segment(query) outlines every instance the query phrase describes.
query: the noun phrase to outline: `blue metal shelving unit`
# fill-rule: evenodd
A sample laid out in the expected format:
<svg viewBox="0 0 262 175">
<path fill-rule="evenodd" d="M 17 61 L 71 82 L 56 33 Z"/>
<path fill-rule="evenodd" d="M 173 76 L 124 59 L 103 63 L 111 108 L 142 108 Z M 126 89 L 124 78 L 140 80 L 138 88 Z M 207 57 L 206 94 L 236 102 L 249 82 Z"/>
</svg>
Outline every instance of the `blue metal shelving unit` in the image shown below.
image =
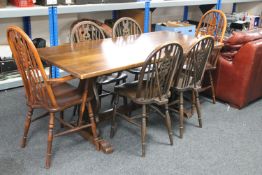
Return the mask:
<svg viewBox="0 0 262 175">
<path fill-rule="evenodd" d="M 217 10 L 221 10 L 222 0 L 217 0 L 216 8 Z"/>
<path fill-rule="evenodd" d="M 50 44 L 51 48 L 53 46 L 57 46 L 58 44 L 58 26 L 57 11 L 57 7 L 53 6 L 52 6 L 48 8 L 49 20 L 49 24 L 50 40 Z M 60 73 L 58 68 L 54 66 L 52 66 L 51 71 L 51 76 L 52 78 L 56 78 L 60 77 Z"/>
<path fill-rule="evenodd" d="M 232 13 L 236 12 L 236 3 L 233 3 Z"/>
<path fill-rule="evenodd" d="M 24 30 L 30 38 L 32 38 L 31 31 L 31 23 L 30 16 L 26 16 L 24 17 L 23 18 L 23 26 Z"/>
<path fill-rule="evenodd" d="M 184 6 L 184 8 L 183 21 L 189 20 L 188 19 L 188 6 Z"/>
<path fill-rule="evenodd" d="M 150 0 L 145 0 L 145 4 L 144 17 L 144 33 L 148 33 L 149 32 L 150 18 Z"/>
</svg>

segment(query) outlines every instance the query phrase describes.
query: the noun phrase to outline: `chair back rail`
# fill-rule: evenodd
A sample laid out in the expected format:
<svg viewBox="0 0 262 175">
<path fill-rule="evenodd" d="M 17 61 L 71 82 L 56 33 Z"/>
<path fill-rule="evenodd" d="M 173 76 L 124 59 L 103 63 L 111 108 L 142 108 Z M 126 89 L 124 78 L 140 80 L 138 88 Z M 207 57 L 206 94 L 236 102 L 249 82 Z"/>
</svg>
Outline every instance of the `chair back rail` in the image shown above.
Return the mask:
<svg viewBox="0 0 262 175">
<path fill-rule="evenodd" d="M 209 35 L 214 36 L 215 41 L 222 42 L 223 42 L 223 40 L 227 25 L 227 20 L 225 15 L 221 10 L 217 10 L 213 9 L 215 10 L 210 10 L 207 12 L 202 16 L 195 33 L 196 36 L 203 35 Z"/>
<path fill-rule="evenodd" d="M 201 84 L 207 62 L 214 47 L 214 41 L 213 37 L 209 36 L 204 36 L 203 38 L 198 41 L 194 44 L 193 45 L 185 58 L 186 59 L 182 69 L 179 71 L 181 71 L 176 83 L 179 88 L 184 89 L 190 87 L 194 88 L 199 87 L 201 87 Z"/>
<path fill-rule="evenodd" d="M 118 19 L 115 23 L 113 27 L 113 38 L 121 36 L 127 36 L 131 35 L 140 34 L 142 33 L 141 27 L 139 25 L 134 19 L 128 17 L 125 17 Z"/>
<path fill-rule="evenodd" d="M 72 28 L 72 29 L 70 33 L 70 42 L 72 43 L 76 43 L 85 41 L 90 40 L 95 40 L 104 39 L 105 37 L 103 30 L 95 23 L 91 21 L 83 21 L 76 23 Z"/>
<path fill-rule="evenodd" d="M 26 93 L 27 101 L 28 105 L 39 105 L 41 106 L 57 108 L 57 103 L 51 87 L 49 83 L 47 83 L 48 78 L 46 74 L 42 63 L 38 53 L 35 47 L 30 38 L 26 35 L 24 31 L 18 27 L 14 26 L 10 26 L 7 30 L 7 36 L 9 44 L 19 71 L 21 75 L 25 89 Z"/>
<path fill-rule="evenodd" d="M 181 46 L 177 43 L 169 43 L 158 47 L 149 55 L 141 69 L 138 85 L 138 89 L 136 96 L 137 98 L 150 99 L 155 98 L 159 98 L 160 101 L 162 97 L 169 98 L 170 88 L 173 83 L 174 79 L 177 75 L 176 74 L 183 63 L 184 59 L 183 58 L 183 50 Z M 145 87 L 146 91 L 142 93 L 139 89 L 142 89 L 143 85 Z"/>
</svg>

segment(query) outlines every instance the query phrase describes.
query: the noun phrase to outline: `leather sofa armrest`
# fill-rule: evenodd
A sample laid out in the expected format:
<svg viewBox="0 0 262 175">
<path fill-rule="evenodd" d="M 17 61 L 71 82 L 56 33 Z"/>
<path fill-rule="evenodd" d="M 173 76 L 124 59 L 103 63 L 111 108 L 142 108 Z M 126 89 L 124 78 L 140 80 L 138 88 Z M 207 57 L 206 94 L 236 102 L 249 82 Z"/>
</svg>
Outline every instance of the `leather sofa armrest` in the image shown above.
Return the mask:
<svg viewBox="0 0 262 175">
<path fill-rule="evenodd" d="M 234 57 L 237 53 L 237 51 L 233 51 L 231 52 L 222 52 L 221 55 L 223 58 L 229 61 L 232 61 Z"/>
</svg>

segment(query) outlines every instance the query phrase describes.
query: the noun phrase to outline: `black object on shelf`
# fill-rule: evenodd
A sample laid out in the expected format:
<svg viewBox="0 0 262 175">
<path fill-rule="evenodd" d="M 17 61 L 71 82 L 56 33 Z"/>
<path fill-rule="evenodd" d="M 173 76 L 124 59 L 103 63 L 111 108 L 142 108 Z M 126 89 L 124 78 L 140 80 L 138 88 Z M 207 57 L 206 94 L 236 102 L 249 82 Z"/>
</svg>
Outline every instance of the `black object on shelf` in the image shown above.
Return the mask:
<svg viewBox="0 0 262 175">
<path fill-rule="evenodd" d="M 42 48 L 46 47 L 46 40 L 45 40 L 42 38 L 36 38 L 32 40 L 32 41 L 36 48 Z"/>
<path fill-rule="evenodd" d="M 202 14 L 204 14 L 208 11 L 212 9 L 216 4 L 208 4 L 206 5 L 199 5 L 199 9 L 201 10 Z"/>
<path fill-rule="evenodd" d="M 0 59 L 0 73 L 11 72 L 17 70 L 17 68 L 16 64 L 14 60 L 10 58 L 3 58 L 5 59 Z"/>
<path fill-rule="evenodd" d="M 52 5 L 56 5 L 58 4 L 53 2 L 55 1 L 43 0 L 36 0 L 36 4 L 45 6 Z"/>
<path fill-rule="evenodd" d="M 32 40 L 32 41 L 36 48 L 45 48 L 46 46 L 46 40 L 42 38 L 36 38 Z M 44 61 L 42 61 L 44 66 L 45 66 L 49 65 Z"/>
<path fill-rule="evenodd" d="M 241 30 L 239 31 L 246 30 L 249 28 L 250 23 L 245 21 L 235 21 L 237 22 L 232 22 L 230 25 L 230 30 L 232 31 L 236 31 Z"/>
</svg>

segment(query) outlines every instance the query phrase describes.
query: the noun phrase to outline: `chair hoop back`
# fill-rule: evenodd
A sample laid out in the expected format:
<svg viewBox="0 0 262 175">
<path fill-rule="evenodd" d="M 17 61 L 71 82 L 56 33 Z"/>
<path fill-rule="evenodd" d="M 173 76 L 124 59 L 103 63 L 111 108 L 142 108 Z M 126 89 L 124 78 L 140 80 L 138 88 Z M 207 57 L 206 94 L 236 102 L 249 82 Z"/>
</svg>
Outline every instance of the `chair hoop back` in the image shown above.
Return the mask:
<svg viewBox="0 0 262 175">
<path fill-rule="evenodd" d="M 31 105 L 51 105 L 57 108 L 57 104 L 51 87 L 47 82 L 47 78 L 48 79 L 46 74 L 42 63 L 38 53 L 34 45 L 31 40 L 23 30 L 18 27 L 14 26 L 10 26 L 7 30 L 7 35 L 8 41 L 16 63 L 18 70 L 21 75 L 26 92 L 27 99 L 27 103 Z"/>
<path fill-rule="evenodd" d="M 195 33 L 196 36 L 203 35 L 209 35 L 214 36 L 215 41 L 222 42 L 223 40 L 227 25 L 227 20 L 225 15 L 222 10 L 217 10 L 213 9 L 208 11 L 202 16 Z"/>
<path fill-rule="evenodd" d="M 192 46 L 187 55 L 185 59 L 186 59 L 180 73 L 179 74 L 179 78 L 175 84 L 179 84 L 179 87 L 185 89 L 183 88 L 194 87 L 192 88 L 200 87 L 204 73 L 207 62 L 214 47 L 214 41 L 213 37 L 209 36 L 205 36 L 199 40 L 194 44 Z"/>
<path fill-rule="evenodd" d="M 128 17 L 123 17 L 119 19 L 115 22 L 115 23 L 113 27 L 113 38 L 121 36 L 126 36 L 138 34 L 141 34 L 142 32 L 141 28 L 137 22 L 133 19 Z"/>
<path fill-rule="evenodd" d="M 173 84 L 174 78 L 178 75 L 176 75 L 184 60 L 183 57 L 183 50 L 182 46 L 177 43 L 168 43 L 158 47 L 149 55 L 141 69 L 138 85 L 138 90 L 136 96 L 138 98 L 148 99 L 157 98 L 161 99 L 163 97 L 168 98 L 170 94 L 170 89 Z M 140 90 L 143 87 L 145 87 L 146 91 L 142 93 Z"/>
<path fill-rule="evenodd" d="M 83 21 L 76 23 L 72 28 L 72 29 L 70 33 L 70 42 L 72 43 L 76 43 L 91 40 L 95 40 L 104 39 L 105 37 L 103 30 L 95 23 L 91 21 Z"/>
</svg>

